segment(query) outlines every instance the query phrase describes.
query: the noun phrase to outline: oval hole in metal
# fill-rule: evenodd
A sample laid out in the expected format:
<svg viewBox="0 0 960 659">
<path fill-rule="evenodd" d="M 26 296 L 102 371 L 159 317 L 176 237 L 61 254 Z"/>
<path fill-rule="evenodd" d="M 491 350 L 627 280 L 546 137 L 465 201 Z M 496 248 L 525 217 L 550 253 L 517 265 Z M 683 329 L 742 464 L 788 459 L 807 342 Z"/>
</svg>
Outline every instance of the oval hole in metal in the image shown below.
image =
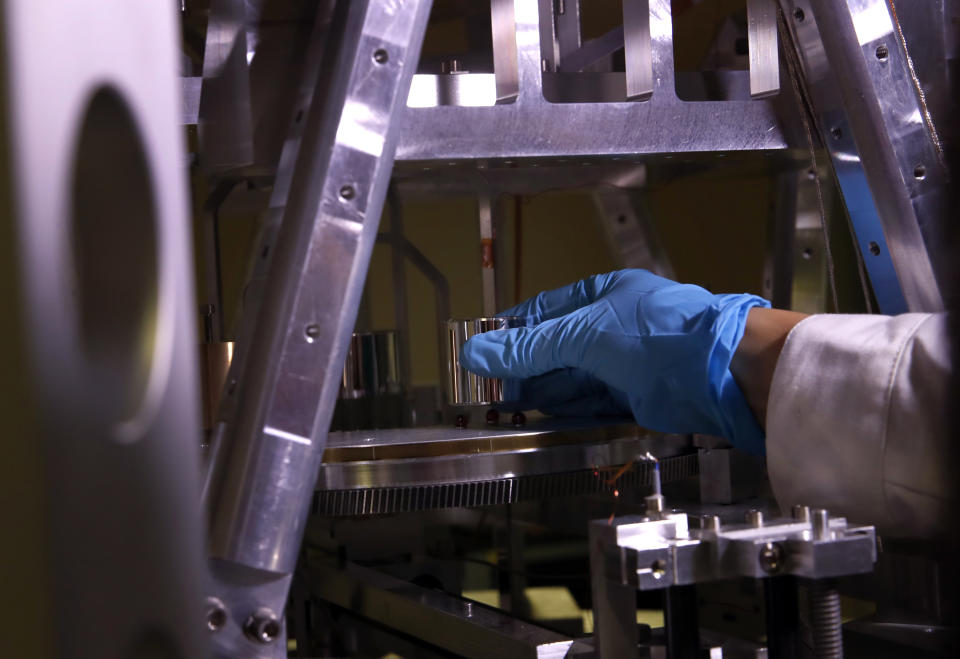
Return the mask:
<svg viewBox="0 0 960 659">
<path fill-rule="evenodd" d="M 110 427 L 136 415 L 146 392 L 153 359 L 158 311 L 158 238 L 155 196 L 144 146 L 135 120 L 125 100 L 113 87 L 102 86 L 93 93 L 81 121 L 73 160 L 70 227 L 80 341 L 86 363 L 92 411 Z"/>
</svg>

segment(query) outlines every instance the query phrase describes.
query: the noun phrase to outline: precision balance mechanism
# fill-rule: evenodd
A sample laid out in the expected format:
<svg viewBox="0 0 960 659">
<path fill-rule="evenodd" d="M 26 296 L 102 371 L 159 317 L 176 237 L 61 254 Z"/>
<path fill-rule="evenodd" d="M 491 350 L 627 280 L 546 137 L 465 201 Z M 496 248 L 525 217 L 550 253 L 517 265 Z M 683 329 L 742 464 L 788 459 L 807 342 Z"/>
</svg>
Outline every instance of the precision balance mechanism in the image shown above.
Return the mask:
<svg viewBox="0 0 960 659">
<path fill-rule="evenodd" d="M 1 304 L 11 329 L 6 420 L 13 430 L 0 481 L 25 484 L 8 511 L 45 522 L 15 536 L 11 592 L 41 580 L 46 594 L 23 638 L 52 638 L 55 657 L 288 657 L 671 657 L 934 656 L 959 652 L 956 559 L 941 547 L 879 535 L 875 528 L 816 506 L 779 510 L 762 457 L 744 454 L 720 438 L 640 428 L 630 416 L 547 416 L 517 403 L 515 382 L 478 377 L 459 362 L 464 343 L 477 333 L 520 328 L 528 319 L 497 315 L 538 292 L 618 268 L 641 268 L 718 292 L 756 292 L 780 308 L 815 313 L 941 312 L 955 258 L 947 250 L 949 171 L 960 6 L 951 0 L 192 0 L 165 2 L 24 0 L 0 3 L 2 204 Z"/>
</svg>

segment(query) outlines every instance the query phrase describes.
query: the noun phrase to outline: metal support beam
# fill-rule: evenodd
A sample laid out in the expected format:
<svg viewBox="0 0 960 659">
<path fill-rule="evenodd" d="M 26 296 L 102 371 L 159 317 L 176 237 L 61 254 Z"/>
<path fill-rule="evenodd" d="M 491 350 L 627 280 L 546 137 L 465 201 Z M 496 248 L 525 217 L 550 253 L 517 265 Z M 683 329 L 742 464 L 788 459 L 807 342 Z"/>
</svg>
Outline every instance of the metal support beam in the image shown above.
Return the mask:
<svg viewBox="0 0 960 659">
<path fill-rule="evenodd" d="M 880 309 L 885 313 L 941 310 L 943 306 L 938 279 L 946 275 L 949 265 L 947 255 L 942 253 L 947 187 L 947 175 L 938 134 L 910 61 L 897 16 L 892 13 L 886 0 L 780 0 L 802 73 L 804 87 L 815 115 L 820 136 L 831 156 L 839 184 Z"/>
<path fill-rule="evenodd" d="M 223 427 L 212 453 L 204 499 L 210 515 L 209 553 L 216 566 L 210 592 L 226 604 L 229 623 L 213 638 L 223 656 L 262 656 L 268 648 L 275 657 L 285 654 L 282 629 L 267 642 L 252 633 L 246 621 L 260 609 L 269 609 L 279 620 L 297 555 L 339 387 L 340 373 L 355 319 L 392 168 L 400 110 L 404 105 L 418 58 L 431 4 L 429 0 L 355 0 L 337 3 L 327 44 L 334 61 L 320 70 L 299 151 L 263 294 L 263 304 L 246 347 L 242 368 L 231 375 L 221 421 Z"/>
</svg>

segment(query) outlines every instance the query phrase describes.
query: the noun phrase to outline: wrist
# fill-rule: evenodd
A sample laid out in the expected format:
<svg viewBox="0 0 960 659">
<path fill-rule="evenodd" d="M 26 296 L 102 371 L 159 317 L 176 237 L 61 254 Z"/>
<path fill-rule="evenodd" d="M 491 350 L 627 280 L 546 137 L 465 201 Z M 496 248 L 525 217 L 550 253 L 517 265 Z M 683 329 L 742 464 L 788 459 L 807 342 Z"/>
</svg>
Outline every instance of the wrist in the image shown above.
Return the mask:
<svg viewBox="0 0 960 659">
<path fill-rule="evenodd" d="M 730 370 L 761 427 L 765 427 L 766 408 L 775 369 L 785 341 L 793 327 L 809 315 L 785 310 L 756 307 L 749 311 L 743 336 L 730 363 Z"/>
</svg>

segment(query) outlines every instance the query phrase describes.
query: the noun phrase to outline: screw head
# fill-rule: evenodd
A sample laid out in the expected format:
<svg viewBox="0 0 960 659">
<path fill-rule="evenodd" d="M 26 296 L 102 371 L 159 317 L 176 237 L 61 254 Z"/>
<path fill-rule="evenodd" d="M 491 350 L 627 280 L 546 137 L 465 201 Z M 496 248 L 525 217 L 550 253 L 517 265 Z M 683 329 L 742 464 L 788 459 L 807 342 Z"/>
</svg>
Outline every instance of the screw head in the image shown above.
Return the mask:
<svg viewBox="0 0 960 659">
<path fill-rule="evenodd" d="M 455 427 L 459 429 L 463 429 L 467 427 L 467 419 L 466 415 L 460 414 L 456 416 L 455 423 Z"/>
<path fill-rule="evenodd" d="M 889 54 L 889 50 L 887 46 L 882 44 L 877 47 L 875 53 L 876 57 L 879 61 L 884 62 L 888 60 Z"/>
<path fill-rule="evenodd" d="M 758 560 L 762 570 L 768 574 L 776 574 L 783 570 L 786 555 L 781 543 L 771 543 L 767 542 L 760 550 L 758 556 Z"/>
<path fill-rule="evenodd" d="M 518 428 L 524 426 L 526 422 L 526 418 L 524 413 L 520 412 L 516 412 L 511 416 L 511 421 L 514 426 Z"/>
<path fill-rule="evenodd" d="M 805 14 L 802 8 L 796 8 L 793 13 L 794 18 L 798 22 L 803 22 L 805 19 Z"/>
<path fill-rule="evenodd" d="M 309 324 L 305 329 L 305 334 L 306 338 L 309 343 L 313 343 L 319 336 L 320 332 L 320 327 L 316 324 Z"/>
<path fill-rule="evenodd" d="M 381 48 L 374 51 L 373 56 L 373 60 L 378 64 L 386 64 L 389 60 L 389 56 L 388 52 L 384 49 Z"/>
<path fill-rule="evenodd" d="M 248 617 L 244 624 L 244 633 L 252 640 L 265 645 L 273 643 L 280 635 L 281 629 L 281 625 L 275 613 L 269 609 L 263 608 L 256 611 Z"/>
<path fill-rule="evenodd" d="M 486 414 L 486 423 L 489 425 L 497 425 L 499 422 L 499 412 L 493 409 L 489 409 Z"/>
<path fill-rule="evenodd" d="M 354 199 L 356 195 L 356 190 L 354 186 L 348 184 L 341 187 L 339 191 L 339 196 L 344 200 L 348 201 Z"/>
<path fill-rule="evenodd" d="M 223 628 L 227 621 L 227 614 L 226 609 L 222 601 L 215 597 L 207 597 L 206 602 L 205 618 L 207 629 L 211 632 L 216 632 Z"/>
<path fill-rule="evenodd" d="M 878 243 L 872 240 L 869 244 L 869 250 L 871 254 L 875 256 L 879 256 L 881 252 L 881 249 Z"/>
</svg>

